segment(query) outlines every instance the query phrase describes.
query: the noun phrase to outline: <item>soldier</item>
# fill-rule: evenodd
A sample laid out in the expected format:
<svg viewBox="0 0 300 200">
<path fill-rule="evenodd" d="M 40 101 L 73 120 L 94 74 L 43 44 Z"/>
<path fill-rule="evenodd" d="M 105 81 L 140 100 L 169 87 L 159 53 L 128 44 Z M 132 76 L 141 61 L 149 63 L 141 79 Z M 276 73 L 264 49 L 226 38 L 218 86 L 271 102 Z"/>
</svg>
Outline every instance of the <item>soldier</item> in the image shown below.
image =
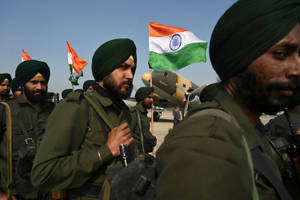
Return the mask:
<svg viewBox="0 0 300 200">
<path fill-rule="evenodd" d="M 217 91 L 212 92 L 212 100 L 202 104 L 196 109 L 188 114 L 188 118 L 182 121 L 165 139 L 157 154 L 158 167 L 157 200 L 175 199 L 223 199 L 292 199 L 281 181 L 282 163 L 280 156 L 269 142 L 265 134 L 258 129 L 262 125 L 259 120 L 261 113 L 273 114 L 281 110 L 290 103 L 290 98 L 297 86 L 297 82 L 300 77 L 300 0 L 240 0 L 227 10 L 215 26 L 210 42 L 210 57 L 212 65 L 221 80 Z"/>
<path fill-rule="evenodd" d="M 94 54 L 92 61 L 92 69 L 93 75 L 97 84 L 95 90 L 84 95 L 76 92 L 69 94 L 55 109 L 51 115 L 47 124 L 46 131 L 35 160 L 32 170 L 32 180 L 33 184 L 47 191 L 52 191 L 67 190 L 69 199 L 98 199 L 104 182 L 107 183 L 105 172 L 108 166 L 118 163 L 120 152 L 119 146 L 122 144 L 129 146 L 133 141 L 128 124 L 130 124 L 130 115 L 129 110 L 123 100 L 129 97 L 133 86 L 132 84 L 137 62 L 136 53 L 136 47 L 133 41 L 129 39 L 115 39 L 107 42 L 100 46 Z"/>
<path fill-rule="evenodd" d="M 17 199 L 42 199 L 43 197 L 37 187 L 32 186 L 30 179 L 30 173 L 37 146 L 41 139 L 45 126 L 46 121 L 53 108 L 53 104 L 47 102 L 46 97 L 50 72 L 48 65 L 44 62 L 33 60 L 29 60 L 19 64 L 14 75 L 23 89 L 23 93 L 13 100 L 7 102 L 11 110 L 12 130 L 12 140 L 10 139 L 6 122 L 5 111 L 2 105 L 0 108 L 0 154 L 1 192 L 2 198 L 6 199 L 9 189 Z M 12 184 L 8 180 L 10 174 L 8 174 L 8 169 L 12 169 Z M 12 143 L 12 152 L 8 154 L 6 147 Z M 11 158 L 12 160 L 12 166 L 8 163 Z"/>
<path fill-rule="evenodd" d="M 10 89 L 10 85 L 12 80 L 10 74 L 6 73 L 2 73 L 1 75 L 0 73 L 0 102 L 3 101 L 7 100 L 9 96 Z"/>
<path fill-rule="evenodd" d="M 83 87 L 84 92 L 87 92 L 95 90 L 94 89 L 94 84 L 96 84 L 94 80 L 88 80 L 84 82 Z"/>
<path fill-rule="evenodd" d="M 135 106 L 130 109 L 132 121 L 132 125 L 131 125 L 133 132 L 133 137 L 138 144 L 140 152 L 144 153 L 148 153 L 153 151 L 153 149 L 156 144 L 156 139 L 151 133 L 149 129 L 150 129 L 150 124 L 149 120 L 147 116 L 147 109 L 151 108 L 152 107 L 153 99 L 153 94 L 154 88 L 152 87 L 142 87 L 137 90 L 137 91 L 135 95 L 135 100 L 136 98 L 137 103 Z"/>
</svg>

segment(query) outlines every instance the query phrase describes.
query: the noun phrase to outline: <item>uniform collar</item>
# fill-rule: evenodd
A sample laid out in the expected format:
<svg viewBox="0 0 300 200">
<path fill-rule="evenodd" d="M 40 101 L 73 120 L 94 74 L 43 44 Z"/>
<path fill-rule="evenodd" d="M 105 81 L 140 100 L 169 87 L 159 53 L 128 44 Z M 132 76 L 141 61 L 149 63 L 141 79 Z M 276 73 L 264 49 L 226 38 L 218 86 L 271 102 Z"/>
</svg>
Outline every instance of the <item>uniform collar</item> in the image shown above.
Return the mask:
<svg viewBox="0 0 300 200">
<path fill-rule="evenodd" d="M 25 105 L 23 106 L 27 105 L 31 107 L 32 107 L 25 99 L 24 95 L 22 94 L 20 94 L 20 95 L 16 97 L 16 101 L 21 105 Z M 53 108 L 54 104 L 48 103 L 50 102 L 45 101 L 45 102 L 41 104 L 40 110 L 54 109 Z"/>
<path fill-rule="evenodd" d="M 136 105 L 137 109 L 142 113 L 148 114 L 146 113 L 148 113 L 147 109 L 143 108 L 141 108 L 137 103 Z"/>
</svg>

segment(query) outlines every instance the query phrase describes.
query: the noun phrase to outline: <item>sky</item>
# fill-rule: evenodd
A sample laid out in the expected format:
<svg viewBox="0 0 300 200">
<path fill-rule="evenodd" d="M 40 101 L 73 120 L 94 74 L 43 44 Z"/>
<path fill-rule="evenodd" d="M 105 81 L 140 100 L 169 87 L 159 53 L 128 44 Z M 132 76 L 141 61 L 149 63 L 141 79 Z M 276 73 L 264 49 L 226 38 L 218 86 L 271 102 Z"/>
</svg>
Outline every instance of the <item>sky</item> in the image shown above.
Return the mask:
<svg viewBox="0 0 300 200">
<path fill-rule="evenodd" d="M 137 68 L 134 80 L 134 84 L 137 88 L 143 86 L 141 79 L 142 74 L 149 71 L 148 62 L 149 54 L 148 23 L 153 22 L 186 29 L 194 33 L 200 39 L 208 42 L 208 46 L 213 29 L 218 20 L 222 15 L 236 0 L 159 0 L 69 0 L 34 0 L 20 1 L 0 0 L 0 73 L 9 73 L 14 77 L 16 67 L 21 61 L 21 53 L 22 47 L 33 59 L 46 62 L 50 66 L 51 74 L 48 86 L 48 92 L 60 92 L 67 88 L 71 88 L 71 84 L 68 79 L 70 75 L 67 59 L 66 39 L 76 52 L 78 56 L 89 63 L 83 70 L 84 76 L 79 79 L 80 85 L 74 88 L 81 88 L 85 80 L 93 79 L 91 68 L 91 62 L 94 52 L 100 45 L 109 40 L 119 38 L 131 38 L 137 46 Z M 209 48 L 207 48 L 207 63 L 195 63 L 175 72 L 200 85 L 212 83 L 218 79 L 211 65 L 209 57 Z"/>
</svg>

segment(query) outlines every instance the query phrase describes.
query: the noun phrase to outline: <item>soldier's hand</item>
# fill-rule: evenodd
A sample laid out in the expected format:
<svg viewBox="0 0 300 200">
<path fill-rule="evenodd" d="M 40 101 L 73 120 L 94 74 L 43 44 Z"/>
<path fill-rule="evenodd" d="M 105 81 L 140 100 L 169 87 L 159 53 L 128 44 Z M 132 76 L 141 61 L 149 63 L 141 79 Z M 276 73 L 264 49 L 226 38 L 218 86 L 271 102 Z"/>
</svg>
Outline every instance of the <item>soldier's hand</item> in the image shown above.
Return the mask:
<svg viewBox="0 0 300 200">
<path fill-rule="evenodd" d="M 0 200 L 8 200 L 8 195 L 0 192 Z M 16 199 L 13 195 L 12 200 L 16 200 Z"/>
<path fill-rule="evenodd" d="M 119 148 L 120 144 L 124 144 L 128 147 L 133 140 L 133 139 L 131 136 L 130 130 L 127 123 L 124 123 L 117 127 L 116 127 L 109 133 L 108 138 L 106 145 L 108 146 L 111 151 L 113 156 L 117 156 L 120 155 L 120 151 Z"/>
</svg>

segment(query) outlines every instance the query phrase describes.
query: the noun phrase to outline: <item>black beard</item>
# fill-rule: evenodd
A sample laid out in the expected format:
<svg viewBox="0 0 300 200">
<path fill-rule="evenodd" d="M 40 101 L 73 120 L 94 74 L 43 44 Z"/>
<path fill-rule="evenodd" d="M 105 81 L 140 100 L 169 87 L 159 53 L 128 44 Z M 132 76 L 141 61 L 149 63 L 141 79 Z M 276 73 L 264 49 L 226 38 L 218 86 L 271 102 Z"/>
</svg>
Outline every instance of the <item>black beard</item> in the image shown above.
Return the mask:
<svg viewBox="0 0 300 200">
<path fill-rule="evenodd" d="M 9 90 L 5 91 L 4 91 L 1 93 L 0 94 L 1 97 L 6 98 L 9 96 Z"/>
<path fill-rule="evenodd" d="M 46 99 L 47 93 L 47 89 L 45 90 L 36 90 L 30 91 L 25 85 L 24 87 L 24 94 L 29 101 L 33 103 L 43 103 Z M 40 92 L 40 95 L 36 96 L 33 94 L 37 92 Z"/>
<path fill-rule="evenodd" d="M 152 107 L 152 103 L 146 104 L 143 100 L 142 102 L 142 106 L 146 109 L 150 109 Z"/>
<path fill-rule="evenodd" d="M 296 84 L 296 80 L 294 84 L 272 83 L 265 87 L 263 82 L 257 77 L 260 77 L 251 70 L 247 70 L 237 76 L 234 88 L 234 98 L 239 102 L 255 112 L 268 114 L 273 115 L 282 110 L 290 104 L 291 98 L 284 96 L 282 96 L 279 102 L 275 103 L 272 99 L 270 92 L 275 89 L 281 89 L 294 88 Z"/>
<path fill-rule="evenodd" d="M 133 81 L 127 81 L 123 82 L 119 85 L 116 85 L 115 81 L 109 76 L 105 76 L 103 80 L 103 85 L 106 90 L 117 99 L 126 99 L 131 96 L 130 95 L 133 87 L 132 82 Z M 122 86 L 126 84 L 130 85 L 129 86 L 125 91 L 122 91 Z"/>
</svg>

